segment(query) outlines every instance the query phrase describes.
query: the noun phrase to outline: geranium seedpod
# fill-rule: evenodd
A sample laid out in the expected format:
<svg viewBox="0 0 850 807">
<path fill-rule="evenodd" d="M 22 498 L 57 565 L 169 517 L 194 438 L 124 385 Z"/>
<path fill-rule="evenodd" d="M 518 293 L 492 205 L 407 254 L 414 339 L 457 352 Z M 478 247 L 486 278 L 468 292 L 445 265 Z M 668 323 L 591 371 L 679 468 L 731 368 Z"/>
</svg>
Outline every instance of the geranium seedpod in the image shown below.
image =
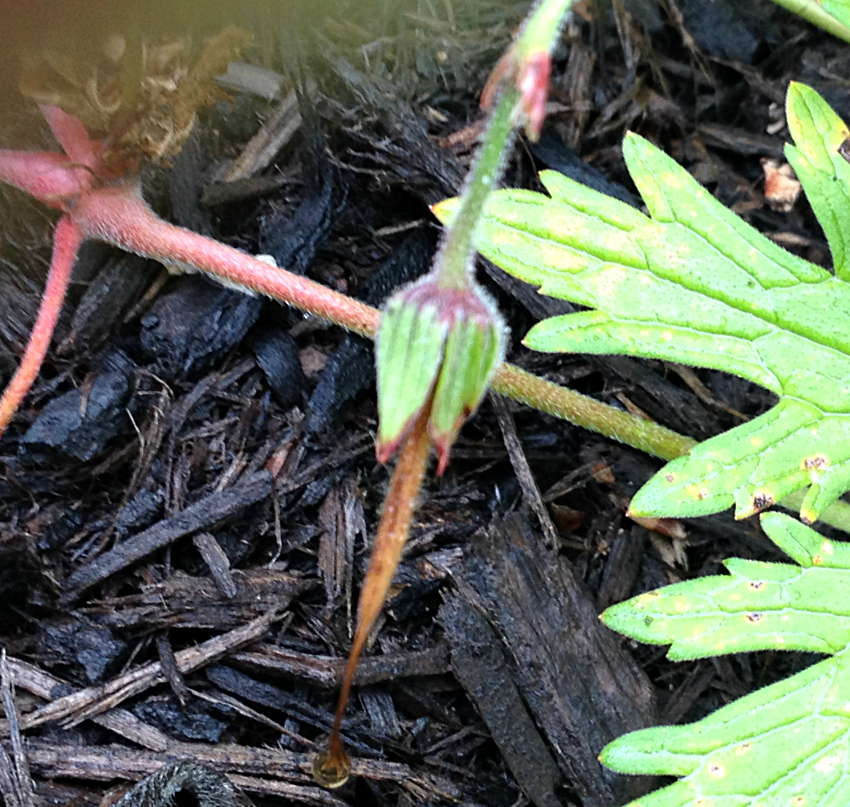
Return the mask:
<svg viewBox="0 0 850 807">
<path fill-rule="evenodd" d="M 505 327 L 495 305 L 481 288 L 471 282 L 466 289 L 446 288 L 431 275 L 393 295 L 386 306 L 378 332 L 376 349 L 379 425 L 376 451 L 379 461 L 384 462 L 390 457 L 424 408 L 429 407 L 428 429 L 439 455 L 438 474 L 447 467 L 450 448 L 462 424 L 477 408 L 495 369 L 503 359 Z"/>
</svg>

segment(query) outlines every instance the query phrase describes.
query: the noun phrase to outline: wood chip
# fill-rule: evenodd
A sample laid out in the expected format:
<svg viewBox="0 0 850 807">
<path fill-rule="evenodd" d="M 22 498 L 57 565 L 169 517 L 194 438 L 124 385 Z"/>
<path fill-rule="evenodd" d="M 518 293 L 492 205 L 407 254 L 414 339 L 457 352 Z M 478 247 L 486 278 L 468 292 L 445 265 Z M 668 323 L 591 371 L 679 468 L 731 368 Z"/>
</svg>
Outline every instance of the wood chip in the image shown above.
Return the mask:
<svg viewBox="0 0 850 807">
<path fill-rule="evenodd" d="M 560 770 L 578 794 L 584 807 L 604 807 L 634 798 L 653 785 L 649 780 L 618 776 L 600 765 L 597 756 L 605 745 L 619 735 L 654 724 L 656 716 L 654 691 L 642 671 L 621 647 L 618 639 L 599 622 L 596 606 L 567 563 L 537 537 L 521 517 L 515 515 L 493 523 L 487 537 L 477 540 L 458 577 L 458 602 L 466 610 L 485 615 L 496 634 L 496 643 L 506 648 L 511 679 Z M 494 738 L 511 737 L 517 729 L 514 714 L 491 709 L 482 693 L 501 690 L 505 684 L 487 684 L 488 660 L 476 674 L 466 671 L 478 655 L 488 658 L 480 636 L 455 631 L 467 618 L 454 615 L 444 623 L 452 650 L 453 669 L 486 720 Z M 499 744 L 516 779 L 522 784 L 526 776 L 521 766 L 531 766 L 532 758 L 508 752 Z M 534 757 L 540 768 L 535 785 L 552 781 L 547 761 Z M 526 793 L 538 803 L 549 804 L 549 797 L 536 791 Z M 504 672 L 498 667 L 492 673 L 501 681 Z"/>
<path fill-rule="evenodd" d="M 231 573 L 229 560 L 217 540 L 207 532 L 200 532 L 193 537 L 193 542 L 210 570 L 211 575 L 216 584 L 225 596 L 231 599 L 236 596 L 238 589 L 235 581 Z"/>
<path fill-rule="evenodd" d="M 128 539 L 75 573 L 66 581 L 63 602 L 67 604 L 75 599 L 86 589 L 106 579 L 113 574 L 137 562 L 151 553 L 168 545 L 181 537 L 209 527 L 226 518 L 267 497 L 272 492 L 272 476 L 264 470 L 228 489 L 208 496 L 171 517 L 164 519 L 152 527 Z"/>
<path fill-rule="evenodd" d="M 52 721 L 64 721 L 63 725 L 72 726 L 107 711 L 130 697 L 166 680 L 160 662 L 150 662 L 128 672 L 103 685 L 84 688 L 56 700 L 21 719 L 22 728 L 27 729 Z M 279 614 L 273 611 L 242 627 L 175 654 L 178 669 L 185 674 L 196 670 L 221 658 L 230 652 L 262 637 Z"/>
</svg>

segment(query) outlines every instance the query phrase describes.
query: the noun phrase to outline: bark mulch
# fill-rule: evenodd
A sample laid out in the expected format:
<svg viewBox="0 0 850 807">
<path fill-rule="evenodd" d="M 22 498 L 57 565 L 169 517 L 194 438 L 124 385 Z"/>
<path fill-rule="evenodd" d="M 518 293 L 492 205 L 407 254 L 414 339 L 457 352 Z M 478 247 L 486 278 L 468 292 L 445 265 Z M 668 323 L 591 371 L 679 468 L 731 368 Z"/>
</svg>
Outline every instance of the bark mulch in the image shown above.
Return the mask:
<svg viewBox="0 0 850 807">
<path fill-rule="evenodd" d="M 154 807 L 163 787 L 221 805 L 245 798 L 220 788 L 222 773 L 259 804 L 439 804 L 609 807 L 636 797 L 659 783 L 613 775 L 595 760 L 601 746 L 624 732 L 660 722 L 685 723 L 811 662 L 800 655 L 751 654 L 674 665 L 661 649 L 634 645 L 602 629 L 596 615 L 607 605 L 661 584 L 718 571 L 725 556 L 776 557 L 754 522 L 735 523 L 729 514 L 648 529 L 625 518 L 627 500 L 659 465 L 637 452 L 507 401 L 490 399 L 464 430 L 445 478 L 427 481 L 405 558 L 357 680 L 343 735 L 355 761 L 352 781 L 339 791 L 321 791 L 310 778 L 311 757 L 328 733 L 361 581 L 389 472 L 374 460 L 375 412 L 371 345 L 291 309 L 91 243 L 79 258 L 75 285 L 42 377 L 0 444 L 0 639 L 6 655 L 0 786 L 8 803 L 95 805 L 115 801 L 131 783 L 175 762 L 132 805 Z M 527 4 L 486 1 L 375 2 L 299 4 L 293 19 L 242 3 L 235 22 L 255 27 L 257 45 L 247 60 L 272 72 L 242 76 L 252 89 L 205 112 L 189 144 L 171 165 L 144 173 L 146 198 L 166 216 L 374 304 L 427 269 L 439 234 L 427 206 L 460 190 L 482 122 L 475 96 Z M 781 211 L 765 200 L 762 159 L 782 160 L 784 93 L 790 79 L 808 82 L 849 118 L 848 48 L 764 0 L 745 8 L 726 0 L 615 1 L 612 6 L 582 7 L 556 56 L 549 121 L 539 144 L 520 143 L 508 169 L 508 184 L 537 188 L 536 170 L 549 167 L 639 205 L 621 158 L 620 139 L 631 128 L 661 145 L 724 202 L 774 240 L 818 263 L 828 262 L 826 243 L 804 199 Z M 497 296 L 513 330 L 512 362 L 700 439 L 735 425 L 772 405 L 767 392 L 722 374 L 624 358 L 532 355 L 519 341 L 535 320 L 570 309 L 481 262 L 480 277 Z M 7 379 L 33 318 L 52 220 L 46 212 L 5 188 L 0 193 L 0 375 Z M 7 47 L 2 145 L 51 147 L 34 106 L 15 97 Z"/>
</svg>

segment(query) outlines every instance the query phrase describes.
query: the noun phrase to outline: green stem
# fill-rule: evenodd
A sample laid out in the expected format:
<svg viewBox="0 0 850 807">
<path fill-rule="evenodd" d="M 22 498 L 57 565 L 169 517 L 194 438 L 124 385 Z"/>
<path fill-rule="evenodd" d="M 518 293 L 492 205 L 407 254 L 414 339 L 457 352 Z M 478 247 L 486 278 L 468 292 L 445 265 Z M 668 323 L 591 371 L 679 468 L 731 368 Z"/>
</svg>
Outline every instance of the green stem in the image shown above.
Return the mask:
<svg viewBox="0 0 850 807">
<path fill-rule="evenodd" d="M 553 48 L 558 35 L 566 21 L 568 12 L 573 4 L 573 0 L 542 0 L 528 20 L 518 40 L 518 45 L 526 54 L 538 51 L 551 52 Z"/>
<path fill-rule="evenodd" d="M 485 131 L 483 142 L 469 177 L 457 215 L 446 233 L 444 241 L 434 263 L 434 269 L 439 285 L 445 288 L 462 289 L 467 288 L 475 252 L 471 243 L 474 231 L 480 219 L 487 199 L 501 175 L 504 158 L 512 139 L 514 111 L 519 100 L 519 92 L 512 86 L 507 86 L 501 94 Z"/>
<path fill-rule="evenodd" d="M 491 386 L 494 391 L 534 408 L 630 446 L 650 455 L 669 461 L 685 454 L 696 445 L 696 441 L 651 421 L 645 420 L 533 375 L 515 366 L 505 363 L 497 370 Z M 838 500 L 819 515 L 819 521 L 850 533 L 850 503 Z M 779 504 L 797 514 L 807 491 L 801 490 L 784 498 Z"/>
<path fill-rule="evenodd" d="M 640 418 L 533 375 L 512 365 L 504 364 L 497 370 L 491 385 L 493 390 L 542 411 L 631 446 L 651 455 L 666 460 L 674 459 L 688 452 L 697 442 L 652 421 Z"/>
<path fill-rule="evenodd" d="M 474 231 L 480 219 L 487 199 L 499 180 L 512 142 L 516 111 L 521 102 L 521 93 L 516 84 L 518 66 L 535 53 L 549 54 L 567 17 L 573 0 L 541 0 L 529 15 L 519 36 L 495 71 L 491 81 L 504 83 L 484 134 L 482 143 L 463 192 L 460 209 L 446 233 L 444 242 L 435 260 L 433 270 L 441 287 L 452 289 L 465 289 L 468 285 L 475 253 L 472 243 Z"/>
</svg>

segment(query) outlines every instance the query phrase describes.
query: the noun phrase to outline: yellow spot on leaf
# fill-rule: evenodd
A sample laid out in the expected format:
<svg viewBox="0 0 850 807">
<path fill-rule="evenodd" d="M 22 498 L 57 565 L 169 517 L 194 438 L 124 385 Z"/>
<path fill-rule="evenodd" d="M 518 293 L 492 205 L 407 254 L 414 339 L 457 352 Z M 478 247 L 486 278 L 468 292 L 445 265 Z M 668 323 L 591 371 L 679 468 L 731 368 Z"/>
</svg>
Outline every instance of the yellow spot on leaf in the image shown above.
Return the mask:
<svg viewBox="0 0 850 807">
<path fill-rule="evenodd" d="M 825 756 L 816 763 L 815 768 L 818 772 L 826 774 L 832 773 L 841 762 L 839 757 L 835 755 Z"/>
<path fill-rule="evenodd" d="M 803 523 L 809 525 L 814 523 L 817 519 L 817 514 L 809 508 L 801 508 L 800 513 L 800 518 Z"/>
</svg>

